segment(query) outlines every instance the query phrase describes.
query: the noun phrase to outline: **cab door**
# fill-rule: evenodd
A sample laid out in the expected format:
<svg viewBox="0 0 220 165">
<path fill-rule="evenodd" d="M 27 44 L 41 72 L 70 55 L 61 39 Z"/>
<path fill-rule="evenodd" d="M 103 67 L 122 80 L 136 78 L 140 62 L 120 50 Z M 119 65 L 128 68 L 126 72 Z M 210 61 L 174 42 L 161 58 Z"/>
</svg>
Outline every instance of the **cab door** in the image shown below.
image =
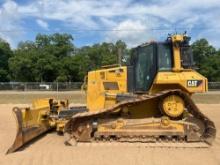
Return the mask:
<svg viewBox="0 0 220 165">
<path fill-rule="evenodd" d="M 156 56 L 155 45 L 153 44 L 149 44 L 137 48 L 136 53 L 136 57 L 134 63 L 134 80 L 135 92 L 145 92 L 149 90 L 151 86 L 156 75 L 157 69 L 156 60 Z"/>
</svg>

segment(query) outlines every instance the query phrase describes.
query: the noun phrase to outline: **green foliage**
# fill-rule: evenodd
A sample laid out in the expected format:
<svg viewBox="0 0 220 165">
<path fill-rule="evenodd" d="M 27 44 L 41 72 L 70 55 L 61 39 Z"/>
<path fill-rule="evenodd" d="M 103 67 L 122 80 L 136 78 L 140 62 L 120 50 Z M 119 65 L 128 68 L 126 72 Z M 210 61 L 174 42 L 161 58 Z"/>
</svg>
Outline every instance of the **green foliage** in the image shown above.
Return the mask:
<svg viewBox="0 0 220 165">
<path fill-rule="evenodd" d="M 65 63 L 67 61 L 66 58 L 72 58 L 70 57 L 73 53 L 74 49 L 74 45 L 72 44 L 73 38 L 70 34 L 60 34 L 56 33 L 51 35 L 44 35 L 38 34 L 36 37 L 35 42 L 25 41 L 27 42 L 21 42 L 18 46 L 17 50 L 14 51 L 14 57 L 10 58 L 9 63 L 10 69 L 12 73 L 12 80 L 15 81 L 42 81 L 46 82 L 61 81 L 68 81 L 70 80 L 68 76 L 71 73 L 63 72 Z"/>
<path fill-rule="evenodd" d="M 7 42 L 2 39 L 0 39 L 0 82 L 4 82 L 9 81 L 9 74 L 8 61 L 11 56 L 12 56 L 12 52 L 10 46 Z"/>
<path fill-rule="evenodd" d="M 77 49 L 74 46 L 72 42 L 74 38 L 68 34 L 60 34 L 56 33 L 51 35 L 46 35 L 38 34 L 34 42 L 27 41 L 19 43 L 18 48 L 14 51 L 14 55 L 10 58 L 9 62 L 9 66 L 11 73 L 11 80 L 16 81 L 39 81 L 44 82 L 63 81 L 83 81 L 84 77 L 89 70 L 93 70 L 99 68 L 104 65 L 108 65 L 117 63 L 118 52 L 117 52 L 119 45 L 123 51 L 126 47 L 126 44 L 121 41 L 116 42 L 116 44 L 110 43 L 95 44 L 92 46 L 88 46 Z"/>
<path fill-rule="evenodd" d="M 220 53 L 219 49 L 218 52 L 214 47 L 210 45 L 206 39 L 202 39 L 195 41 L 192 45 L 193 53 L 195 62 L 199 72 L 203 75 L 208 78 L 209 81 L 220 81 Z"/>
<path fill-rule="evenodd" d="M 131 50 L 126 48 L 126 44 L 120 40 L 115 43 L 109 43 L 105 42 L 79 48 L 75 48 L 73 44 L 73 37 L 68 34 L 62 34 L 56 33 L 49 35 L 38 34 L 35 39 L 35 41 L 30 41 L 20 42 L 17 48 L 13 52 L 8 43 L 1 39 L 0 40 L 0 81 L 13 81 L 33 82 L 35 81 L 48 82 L 59 81 L 64 82 L 72 81 L 70 82 L 83 81 L 84 77 L 88 71 L 97 69 L 104 65 L 118 64 L 118 57 L 119 49 L 122 54 L 123 65 L 129 61 Z M 201 39 L 194 42 L 192 46 L 195 62 L 199 72 L 205 76 L 211 81 L 220 81 L 220 50 L 216 50 L 213 46 L 210 45 L 206 39 Z"/>
</svg>

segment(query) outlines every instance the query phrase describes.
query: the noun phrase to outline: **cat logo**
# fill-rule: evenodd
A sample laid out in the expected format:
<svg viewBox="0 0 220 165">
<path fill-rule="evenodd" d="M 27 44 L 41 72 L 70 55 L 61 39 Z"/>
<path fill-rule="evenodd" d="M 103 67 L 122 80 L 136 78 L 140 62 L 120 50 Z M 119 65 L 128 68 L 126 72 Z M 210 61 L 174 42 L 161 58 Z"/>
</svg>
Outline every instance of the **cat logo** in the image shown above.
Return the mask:
<svg viewBox="0 0 220 165">
<path fill-rule="evenodd" d="M 187 83 L 187 87 L 197 87 L 202 84 L 202 80 L 188 80 Z"/>
</svg>

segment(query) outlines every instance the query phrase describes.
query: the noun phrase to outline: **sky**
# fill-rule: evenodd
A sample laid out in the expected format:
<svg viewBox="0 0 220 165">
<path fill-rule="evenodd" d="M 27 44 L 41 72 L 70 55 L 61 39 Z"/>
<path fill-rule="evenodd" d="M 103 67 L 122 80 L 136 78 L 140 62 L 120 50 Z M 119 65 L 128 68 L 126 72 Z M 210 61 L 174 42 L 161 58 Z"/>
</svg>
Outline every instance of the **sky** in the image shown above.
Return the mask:
<svg viewBox="0 0 220 165">
<path fill-rule="evenodd" d="M 102 42 L 114 42 L 120 39 L 126 42 L 129 48 L 151 40 L 162 41 L 166 39 L 168 33 L 184 33 L 186 30 L 188 35 L 192 37 L 192 41 L 202 38 L 207 38 L 210 43 L 220 49 L 220 0 L 134 0 L 31 0 L 0 0 L 0 37 L 10 43 L 12 48 L 16 48 L 19 41 L 34 40 L 37 33 L 47 34 L 58 33 L 71 33 L 74 39 L 73 43 L 78 47 L 89 45 Z"/>
</svg>

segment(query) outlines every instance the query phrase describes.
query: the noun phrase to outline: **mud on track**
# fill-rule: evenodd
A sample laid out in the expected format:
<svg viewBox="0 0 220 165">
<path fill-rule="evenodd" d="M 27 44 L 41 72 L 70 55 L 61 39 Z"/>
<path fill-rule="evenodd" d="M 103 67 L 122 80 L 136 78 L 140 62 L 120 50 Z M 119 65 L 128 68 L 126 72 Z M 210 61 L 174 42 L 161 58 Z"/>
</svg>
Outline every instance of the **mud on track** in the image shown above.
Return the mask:
<svg viewBox="0 0 220 165">
<path fill-rule="evenodd" d="M 2 104 L 0 107 L 0 165 L 7 164 L 15 165 L 20 164 L 25 165 L 40 164 L 44 165 L 53 164 L 84 164 L 88 165 L 92 164 L 96 165 L 101 164 L 99 165 L 127 164 L 125 165 L 141 164 L 145 165 L 148 164 L 159 165 L 170 164 L 168 165 L 177 164 L 183 164 L 214 165 L 220 164 L 220 134 L 218 130 L 220 129 L 220 104 L 199 104 L 199 108 L 215 122 L 217 129 L 217 137 L 212 147 L 207 149 L 185 148 L 150 148 L 140 144 L 124 145 L 116 144 L 112 145 L 100 144 L 96 145 L 82 144 L 76 147 L 68 147 L 63 144 L 63 137 L 51 132 L 40 138 L 35 142 L 28 145 L 23 150 L 6 156 L 4 155 L 7 149 L 13 142 L 16 130 L 14 120 L 11 111 L 12 107 L 18 105 L 8 104 Z"/>
</svg>

